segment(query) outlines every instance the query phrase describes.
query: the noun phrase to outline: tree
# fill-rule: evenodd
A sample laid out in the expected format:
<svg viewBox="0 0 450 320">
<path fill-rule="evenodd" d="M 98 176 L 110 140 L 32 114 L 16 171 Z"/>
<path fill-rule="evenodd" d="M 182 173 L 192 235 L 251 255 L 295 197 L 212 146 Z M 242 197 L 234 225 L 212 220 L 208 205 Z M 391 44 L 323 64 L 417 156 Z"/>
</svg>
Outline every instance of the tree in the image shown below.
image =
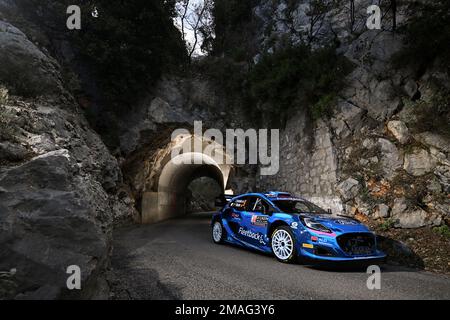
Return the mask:
<svg viewBox="0 0 450 320">
<path fill-rule="evenodd" d="M 200 51 L 203 52 L 207 51 L 212 37 L 213 39 L 212 14 L 214 5 L 213 0 L 179 0 L 176 6 L 176 10 L 178 14 L 178 23 L 182 36 L 183 41 L 188 45 L 188 55 L 190 59 Z"/>
<path fill-rule="evenodd" d="M 177 5 L 176 8 L 178 14 L 181 18 L 180 19 L 181 27 L 182 39 L 185 43 L 186 41 L 186 36 L 185 23 L 188 13 L 188 9 L 190 4 L 190 0 L 180 0 Z"/>
<path fill-rule="evenodd" d="M 219 56 L 225 55 L 237 61 L 251 61 L 253 57 L 257 54 L 257 46 L 254 41 L 254 34 L 257 32 L 258 24 L 253 15 L 253 7 L 258 4 L 259 0 L 214 0 L 213 14 L 214 38 L 212 55 Z"/>
<path fill-rule="evenodd" d="M 397 26 L 397 16 L 396 18 L 397 12 L 397 1 L 395 0 L 391 0 L 391 5 L 393 21 L 393 30 L 395 33 Z"/>
<path fill-rule="evenodd" d="M 130 0 L 126 1 L 112 0 L 96 0 L 95 5 L 99 13 L 99 18 L 92 18 L 91 11 L 94 5 L 94 1 L 86 1 L 82 8 L 82 28 L 79 32 L 71 34 L 78 50 L 78 55 L 89 68 L 96 80 L 96 85 L 101 91 L 103 100 L 108 107 L 122 110 L 126 110 L 126 106 L 133 103 L 143 95 L 149 86 L 158 80 L 162 74 L 171 70 L 175 70 L 186 62 L 186 53 L 184 44 L 181 40 L 178 30 L 173 26 L 174 10 L 174 2 L 166 0 Z"/>
<path fill-rule="evenodd" d="M 326 14 L 333 8 L 338 5 L 338 1 L 334 0 L 310 0 L 308 10 L 306 13 L 309 18 L 309 26 L 307 36 L 308 43 L 312 43 L 320 32 L 322 28 L 325 21 Z"/>
<path fill-rule="evenodd" d="M 355 22 L 355 2 L 354 0 L 350 0 L 350 12 L 351 20 L 350 18 L 351 22 L 351 31 L 352 33 L 354 28 Z"/>
</svg>

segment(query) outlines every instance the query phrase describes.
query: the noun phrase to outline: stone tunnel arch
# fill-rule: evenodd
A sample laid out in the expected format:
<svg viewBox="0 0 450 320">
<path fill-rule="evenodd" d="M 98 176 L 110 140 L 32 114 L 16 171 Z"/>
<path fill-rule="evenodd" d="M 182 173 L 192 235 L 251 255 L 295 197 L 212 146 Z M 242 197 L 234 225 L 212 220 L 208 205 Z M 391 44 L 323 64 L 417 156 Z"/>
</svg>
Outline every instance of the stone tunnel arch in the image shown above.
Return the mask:
<svg viewBox="0 0 450 320">
<path fill-rule="evenodd" d="M 186 214 L 186 203 L 187 189 L 190 183 L 194 180 L 201 177 L 209 177 L 216 181 L 224 193 L 233 167 L 230 163 L 230 158 L 224 146 L 210 139 L 193 135 L 180 135 L 173 140 L 165 149 L 160 152 L 159 158 L 155 162 L 154 171 L 150 175 L 153 179 L 152 189 L 144 192 L 142 197 L 141 218 L 141 223 L 152 223 Z M 195 142 L 202 146 L 201 151 L 194 148 Z M 178 155 L 174 156 L 173 151 L 177 150 Z"/>
</svg>

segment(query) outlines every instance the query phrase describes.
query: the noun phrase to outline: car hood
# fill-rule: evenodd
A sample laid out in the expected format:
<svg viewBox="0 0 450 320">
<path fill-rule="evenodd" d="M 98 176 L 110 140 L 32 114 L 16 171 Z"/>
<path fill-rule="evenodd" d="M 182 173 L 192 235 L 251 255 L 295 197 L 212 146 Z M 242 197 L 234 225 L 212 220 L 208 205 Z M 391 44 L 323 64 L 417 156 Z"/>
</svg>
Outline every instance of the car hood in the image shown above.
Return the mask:
<svg viewBox="0 0 450 320">
<path fill-rule="evenodd" d="M 369 229 L 365 225 L 354 219 L 338 216 L 329 215 L 307 214 L 301 214 L 300 217 L 305 217 L 313 219 L 318 222 L 322 224 L 326 227 L 332 229 L 333 231 L 344 232 L 369 232 Z"/>
</svg>

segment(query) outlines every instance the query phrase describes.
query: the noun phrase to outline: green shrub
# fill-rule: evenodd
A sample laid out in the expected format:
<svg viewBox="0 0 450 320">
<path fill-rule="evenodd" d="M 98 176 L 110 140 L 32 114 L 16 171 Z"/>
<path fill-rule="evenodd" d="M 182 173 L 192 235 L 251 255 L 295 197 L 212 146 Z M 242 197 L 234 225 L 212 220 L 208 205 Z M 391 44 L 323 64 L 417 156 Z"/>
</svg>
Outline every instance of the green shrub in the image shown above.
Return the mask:
<svg viewBox="0 0 450 320">
<path fill-rule="evenodd" d="M 76 33 L 74 39 L 82 58 L 90 66 L 105 99 L 111 107 L 120 111 L 138 99 L 159 79 L 163 72 L 174 70 L 187 62 L 187 52 L 179 32 L 173 24 L 174 8 L 173 10 L 174 1 L 154 0 L 139 0 L 123 1 L 99 0 L 95 4 L 99 12 L 99 18 L 93 19 L 90 15 L 90 7 L 86 6 L 83 11 L 84 16 L 82 29 Z"/>
<path fill-rule="evenodd" d="M 337 98 L 337 96 L 333 93 L 324 96 L 320 98 L 318 102 L 314 104 L 311 108 L 311 114 L 313 119 L 316 120 L 324 117 L 328 117 L 331 116 L 332 111 L 331 106 L 336 102 Z"/>
<path fill-rule="evenodd" d="M 213 81 L 228 97 L 237 96 L 242 97 L 245 93 L 245 85 L 248 74 L 248 69 L 246 64 L 236 62 L 232 59 L 226 58 L 219 58 L 211 56 L 194 63 L 191 68 L 193 72 L 206 77 Z"/>
<path fill-rule="evenodd" d="M 61 37 L 69 41 L 77 58 L 75 62 L 75 70 L 81 73 L 83 89 L 92 94 L 99 105 L 103 105 L 105 110 L 116 112 L 125 111 L 145 94 L 164 72 L 176 71 L 187 62 L 187 51 L 178 29 L 174 26 L 173 19 L 175 15 L 175 0 L 107 0 L 85 1 L 57 0 L 22 0 L 17 2 L 23 14 L 29 16 L 30 20 L 40 22 L 41 33 L 46 33 L 49 38 Z M 67 6 L 74 4 L 79 5 L 82 13 L 81 30 L 68 31 L 65 27 L 67 17 L 65 13 Z M 91 14 L 94 5 L 98 10 L 99 16 L 95 19 Z M 68 85 L 77 84 L 69 81 Z"/>
<path fill-rule="evenodd" d="M 385 220 L 380 224 L 380 229 L 383 231 L 387 231 L 393 228 L 395 224 L 395 220 L 390 218 Z"/>
<path fill-rule="evenodd" d="M 352 71 L 353 65 L 344 57 L 337 54 L 334 46 L 319 49 L 314 51 L 304 44 L 299 46 L 288 46 L 271 54 L 266 54 L 250 73 L 249 80 L 251 95 L 259 106 L 269 104 L 272 108 L 269 112 L 285 116 L 297 108 L 307 108 L 316 119 L 330 114 L 332 105 L 336 102 L 337 95 L 345 85 L 344 77 Z"/>
<path fill-rule="evenodd" d="M 257 2 L 256 0 L 215 0 L 213 10 L 215 38 L 213 42 L 213 49 L 212 54 L 215 56 L 222 56 L 223 54 L 229 57 L 233 57 L 237 61 L 249 61 L 256 53 L 255 49 L 251 40 L 254 35 L 252 31 L 256 26 L 255 22 L 253 18 L 252 10 Z"/>
<path fill-rule="evenodd" d="M 441 225 L 443 226 L 433 228 L 433 231 L 439 234 L 444 237 L 450 238 L 450 230 L 449 226 L 445 225 Z"/>
<path fill-rule="evenodd" d="M 393 58 L 394 65 L 398 67 L 406 67 L 415 66 L 419 75 L 435 62 L 440 60 L 443 70 L 450 74 L 450 65 L 448 62 L 450 59 L 450 23 L 450 1 L 446 0 L 436 0 L 424 3 L 414 2 L 410 5 L 410 9 L 412 16 L 406 24 L 398 30 L 405 35 L 405 42 L 406 46 L 398 53 Z"/>
<path fill-rule="evenodd" d="M 412 125 L 413 129 L 419 132 L 423 132 L 428 131 L 442 135 L 450 139 L 450 91 L 442 88 L 435 91 L 437 91 L 430 101 L 420 101 L 415 107 L 416 118 Z"/>
</svg>

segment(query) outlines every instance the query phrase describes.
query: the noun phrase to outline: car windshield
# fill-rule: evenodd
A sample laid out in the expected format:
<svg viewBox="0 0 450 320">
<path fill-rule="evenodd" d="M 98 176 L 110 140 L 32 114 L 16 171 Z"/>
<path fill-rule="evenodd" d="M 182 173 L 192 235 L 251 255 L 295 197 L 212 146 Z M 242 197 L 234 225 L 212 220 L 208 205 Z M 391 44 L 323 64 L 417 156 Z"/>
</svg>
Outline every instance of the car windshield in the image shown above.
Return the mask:
<svg viewBox="0 0 450 320">
<path fill-rule="evenodd" d="M 304 213 L 325 214 L 329 214 L 328 212 L 316 205 L 312 203 L 305 200 L 276 200 L 272 202 L 280 209 L 284 212 L 287 213 Z"/>
</svg>

